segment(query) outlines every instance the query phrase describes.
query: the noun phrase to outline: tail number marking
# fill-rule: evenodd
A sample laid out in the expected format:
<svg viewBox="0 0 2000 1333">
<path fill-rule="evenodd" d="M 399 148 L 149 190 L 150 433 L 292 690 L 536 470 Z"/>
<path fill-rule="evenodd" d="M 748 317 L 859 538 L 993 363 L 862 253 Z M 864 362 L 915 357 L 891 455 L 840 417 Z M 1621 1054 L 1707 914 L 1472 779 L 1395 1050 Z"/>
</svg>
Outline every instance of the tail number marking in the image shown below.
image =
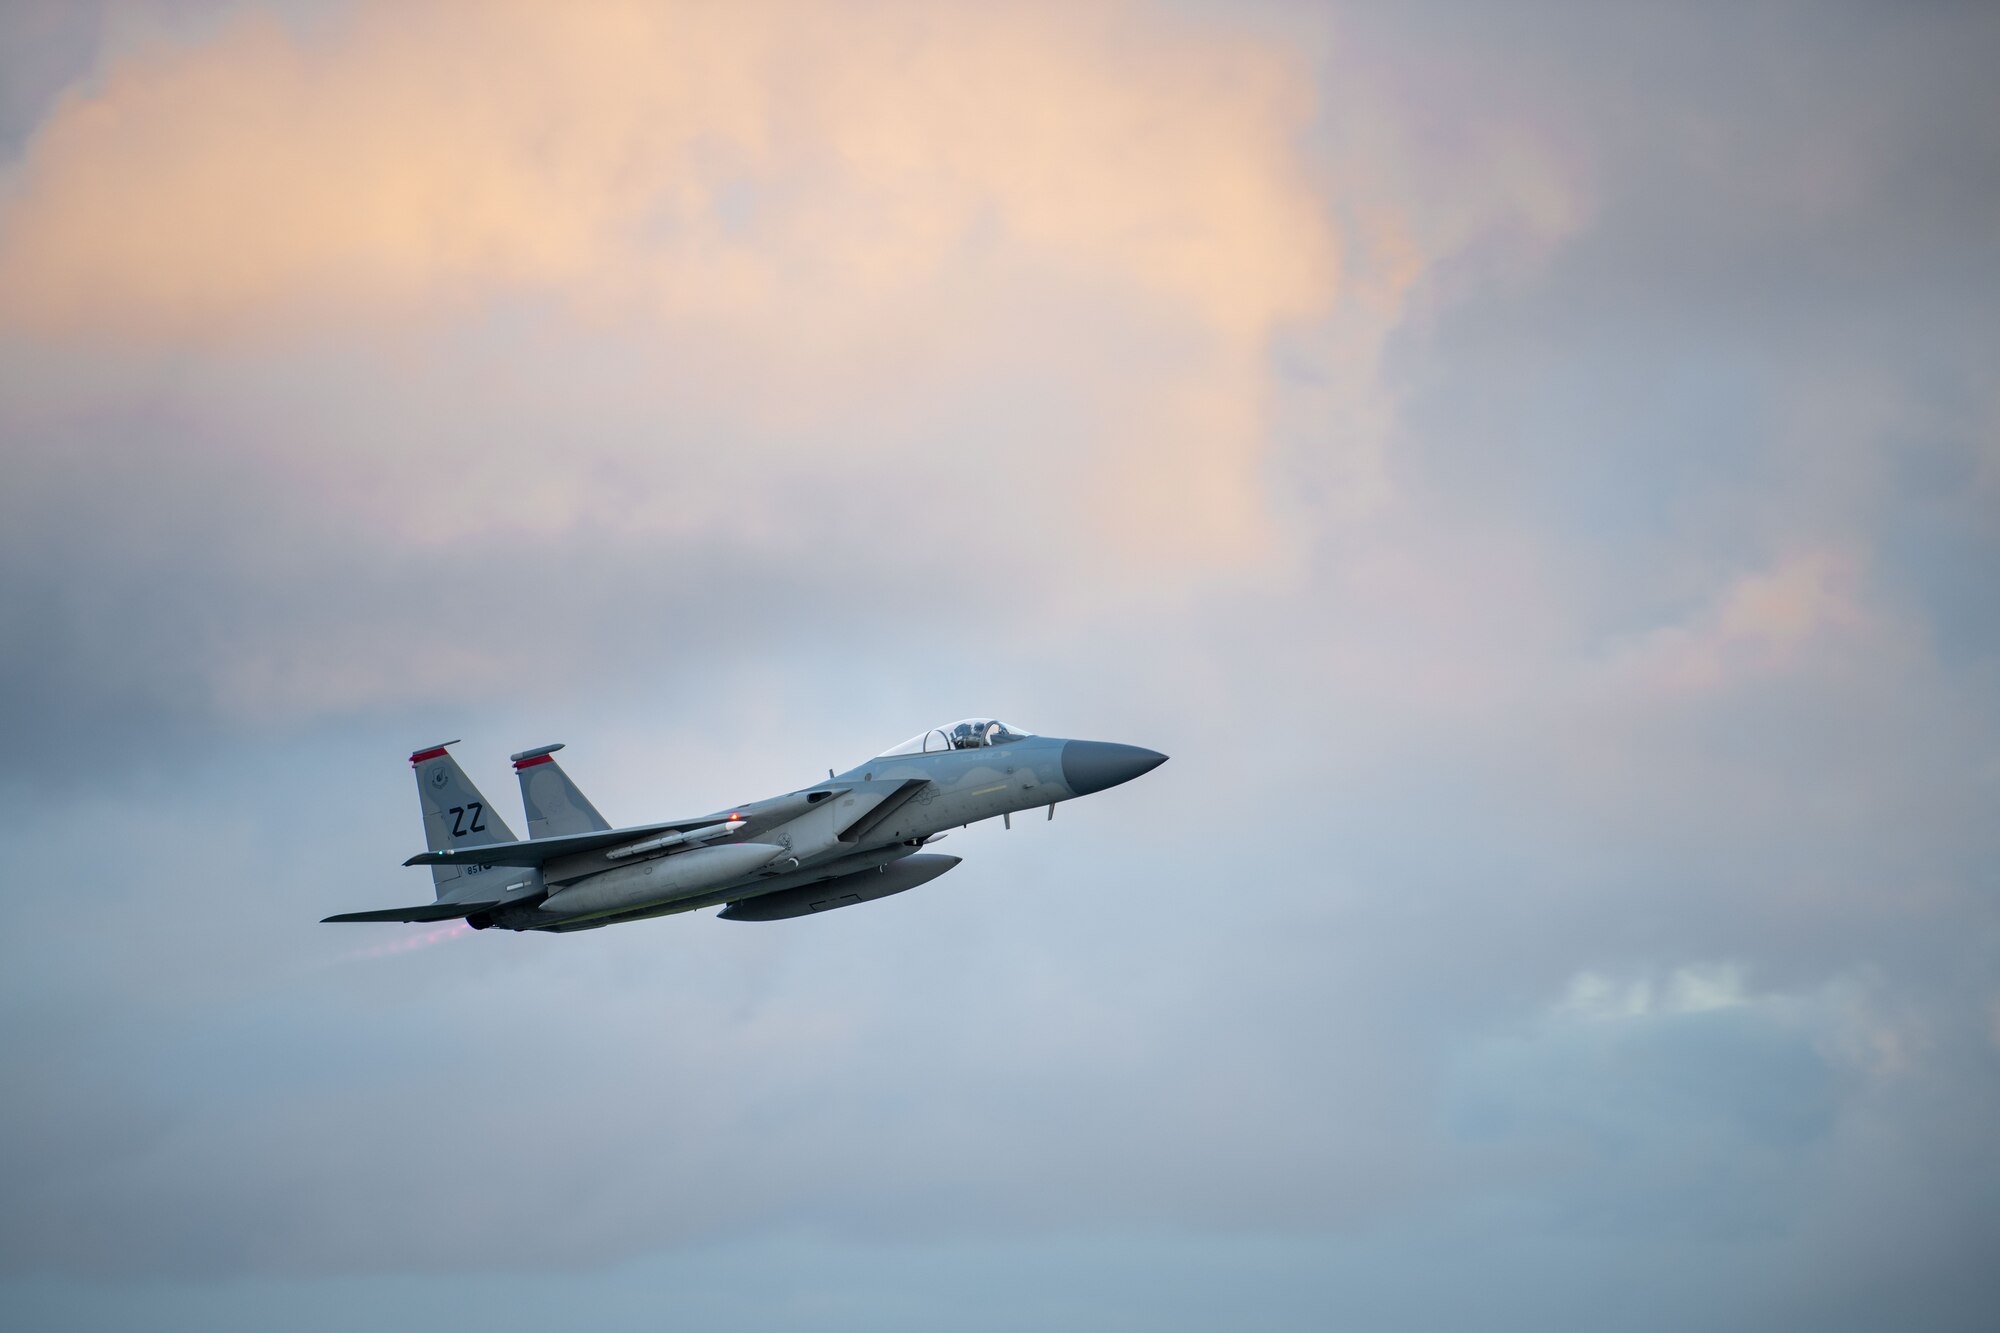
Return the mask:
<svg viewBox="0 0 2000 1333">
<path fill-rule="evenodd" d="M 451 807 L 448 813 L 454 817 L 452 836 L 458 838 L 485 831 L 486 827 L 483 822 L 483 803 L 473 802 L 467 806 Z M 469 811 L 471 818 L 470 826 L 466 827 L 465 818 Z"/>
</svg>

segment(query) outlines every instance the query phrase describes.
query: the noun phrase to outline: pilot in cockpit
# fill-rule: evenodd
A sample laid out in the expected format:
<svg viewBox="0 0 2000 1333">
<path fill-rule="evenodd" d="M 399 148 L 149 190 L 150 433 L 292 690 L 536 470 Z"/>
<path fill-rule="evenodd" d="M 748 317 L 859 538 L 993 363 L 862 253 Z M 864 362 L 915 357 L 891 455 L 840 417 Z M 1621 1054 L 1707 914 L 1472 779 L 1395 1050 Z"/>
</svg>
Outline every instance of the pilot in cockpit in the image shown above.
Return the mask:
<svg viewBox="0 0 2000 1333">
<path fill-rule="evenodd" d="M 1004 724 L 996 720 L 980 719 L 970 719 L 954 724 L 947 736 L 952 749 L 980 748 L 993 746 L 1019 738 L 1017 733 L 1013 732 Z"/>
<path fill-rule="evenodd" d="M 1028 734 L 1014 729 L 995 719 L 965 719 L 956 723 L 931 729 L 885 752 L 884 757 L 997 746 L 1023 739 Z"/>
</svg>

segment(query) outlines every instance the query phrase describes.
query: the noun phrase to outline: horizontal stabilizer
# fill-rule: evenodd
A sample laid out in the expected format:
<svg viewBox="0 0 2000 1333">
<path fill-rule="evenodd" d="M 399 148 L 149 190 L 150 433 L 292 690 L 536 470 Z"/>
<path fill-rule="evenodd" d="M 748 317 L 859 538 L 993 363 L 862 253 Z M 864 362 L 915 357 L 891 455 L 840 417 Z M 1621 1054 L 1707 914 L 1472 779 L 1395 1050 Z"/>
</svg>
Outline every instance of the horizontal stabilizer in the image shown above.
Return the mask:
<svg viewBox="0 0 2000 1333">
<path fill-rule="evenodd" d="M 500 906 L 500 902 L 459 902 L 436 902 L 422 905 L 334 915 L 323 919 L 322 923 L 357 922 L 399 922 L 422 923 L 448 921 Z"/>
</svg>

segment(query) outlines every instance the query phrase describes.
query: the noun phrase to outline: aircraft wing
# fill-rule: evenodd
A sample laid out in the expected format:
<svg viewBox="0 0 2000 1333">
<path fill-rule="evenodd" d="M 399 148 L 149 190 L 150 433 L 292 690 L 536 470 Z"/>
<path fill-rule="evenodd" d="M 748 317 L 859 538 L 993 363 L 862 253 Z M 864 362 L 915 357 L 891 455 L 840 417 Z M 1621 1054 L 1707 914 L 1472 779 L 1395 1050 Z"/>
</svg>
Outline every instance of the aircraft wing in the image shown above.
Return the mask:
<svg viewBox="0 0 2000 1333">
<path fill-rule="evenodd" d="M 790 819 L 814 803 L 848 789 L 824 786 L 746 805 L 737 810 L 707 815 L 702 817 L 561 836 L 452 848 L 418 854 L 403 863 L 407 866 L 450 865 L 496 865 L 537 867 L 556 859 L 612 848 L 652 838 L 702 830 L 727 822 L 735 824 L 735 832 L 746 838 Z"/>
<path fill-rule="evenodd" d="M 394 922 L 427 923 L 453 920 L 531 899 L 541 892 L 538 882 L 531 875 L 500 890 L 489 884 L 481 884 L 479 896 L 449 897 L 426 904 L 334 915 L 323 919 L 323 923 L 354 922 Z"/>
<path fill-rule="evenodd" d="M 595 851 L 656 836 L 695 830 L 728 819 L 728 814 L 553 837 L 440 850 L 416 855 L 403 862 L 405 866 L 474 864 L 535 867 L 557 858 Z"/>
</svg>

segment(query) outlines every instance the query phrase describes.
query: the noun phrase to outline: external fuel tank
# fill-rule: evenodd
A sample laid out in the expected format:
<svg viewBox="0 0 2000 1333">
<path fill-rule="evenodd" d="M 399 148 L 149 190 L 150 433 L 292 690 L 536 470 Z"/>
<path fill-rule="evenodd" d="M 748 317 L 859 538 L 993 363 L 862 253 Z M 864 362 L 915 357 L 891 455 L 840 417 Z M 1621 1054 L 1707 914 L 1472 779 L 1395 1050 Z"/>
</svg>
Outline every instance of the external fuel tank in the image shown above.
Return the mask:
<svg viewBox="0 0 2000 1333">
<path fill-rule="evenodd" d="M 699 848 L 617 868 L 591 876 L 553 894 L 540 905 L 540 911 L 553 917 L 603 914 L 654 905 L 711 890 L 741 876 L 750 875 L 787 851 L 781 846 L 754 842 Z"/>
</svg>

